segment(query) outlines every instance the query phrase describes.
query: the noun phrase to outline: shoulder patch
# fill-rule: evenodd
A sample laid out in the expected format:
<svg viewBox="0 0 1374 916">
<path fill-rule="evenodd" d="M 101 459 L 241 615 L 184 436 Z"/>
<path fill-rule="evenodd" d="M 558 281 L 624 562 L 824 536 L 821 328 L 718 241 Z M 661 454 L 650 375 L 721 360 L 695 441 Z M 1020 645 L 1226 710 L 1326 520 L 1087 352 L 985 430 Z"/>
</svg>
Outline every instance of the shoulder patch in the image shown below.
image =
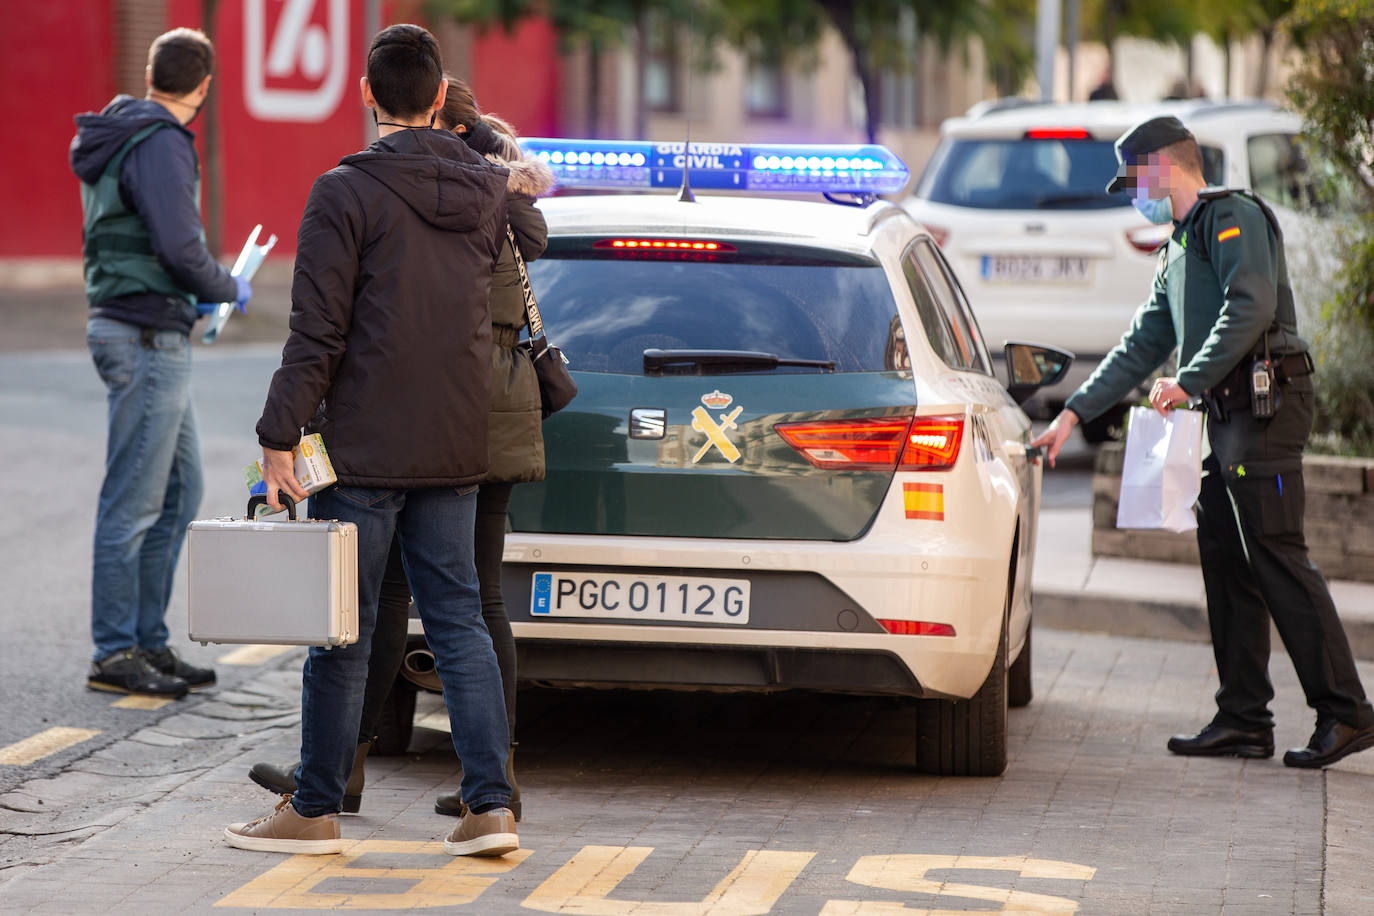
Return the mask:
<svg viewBox="0 0 1374 916">
<path fill-rule="evenodd" d="M 1217 242 L 1220 243 L 1239 236 L 1241 231 L 1239 226 L 1233 226 L 1220 231 L 1217 236 Z"/>
</svg>

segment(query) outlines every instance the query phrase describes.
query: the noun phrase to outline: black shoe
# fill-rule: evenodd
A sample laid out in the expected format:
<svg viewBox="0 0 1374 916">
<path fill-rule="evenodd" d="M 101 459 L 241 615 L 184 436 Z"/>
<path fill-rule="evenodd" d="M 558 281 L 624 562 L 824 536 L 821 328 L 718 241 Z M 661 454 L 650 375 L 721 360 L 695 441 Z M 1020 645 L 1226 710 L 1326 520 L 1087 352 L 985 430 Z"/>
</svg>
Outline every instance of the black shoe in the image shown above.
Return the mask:
<svg viewBox="0 0 1374 916">
<path fill-rule="evenodd" d="M 193 666 L 180 659 L 171 647 L 165 647 L 157 652 L 145 652 L 148 662 L 161 673 L 180 678 L 186 682 L 190 690 L 194 691 L 212 686 L 216 683 L 216 675 L 212 669 Z"/>
<path fill-rule="evenodd" d="M 436 797 L 434 808 L 437 814 L 461 818 L 467 815 L 468 809 L 462 800 L 461 792 L 443 793 Z"/>
<path fill-rule="evenodd" d="M 1319 722 L 1307 747 L 1289 749 L 1284 755 L 1283 762 L 1285 766 L 1303 768 L 1321 768 L 1333 764 L 1351 754 L 1374 747 L 1374 725 L 1357 728 L 1335 719 L 1326 719 Z"/>
<path fill-rule="evenodd" d="M 144 654 L 136 649 L 127 649 L 112 654 L 104 659 L 92 663 L 88 677 L 88 687 L 92 689 L 129 694 L 180 699 L 188 693 L 189 686 L 185 680 L 179 677 L 162 673 L 151 665 Z"/>
<path fill-rule="evenodd" d="M 1175 754 L 1186 756 L 1229 756 L 1256 759 L 1270 759 L 1274 753 L 1273 729 L 1247 731 L 1209 724 L 1196 735 L 1176 735 L 1170 738 L 1167 744 L 1168 750 Z"/>
<path fill-rule="evenodd" d="M 294 773 L 298 764 L 291 764 L 283 767 L 265 763 L 256 763 L 250 768 L 249 775 L 251 780 L 260 786 L 275 794 L 284 795 L 294 795 L 297 788 Z"/>
</svg>

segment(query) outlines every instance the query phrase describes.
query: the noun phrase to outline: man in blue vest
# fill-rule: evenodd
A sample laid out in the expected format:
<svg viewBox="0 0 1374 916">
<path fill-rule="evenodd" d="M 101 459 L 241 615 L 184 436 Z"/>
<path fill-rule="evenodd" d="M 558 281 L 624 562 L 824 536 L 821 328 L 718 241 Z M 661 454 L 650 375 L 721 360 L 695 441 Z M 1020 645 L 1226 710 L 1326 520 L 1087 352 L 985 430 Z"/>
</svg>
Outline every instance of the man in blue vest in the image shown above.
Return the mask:
<svg viewBox="0 0 1374 916">
<path fill-rule="evenodd" d="M 176 698 L 215 682 L 214 671 L 185 663 L 170 649 L 164 620 L 176 564 L 188 524 L 199 508 L 203 487 L 196 419 L 190 396 L 190 332 L 199 314 L 198 303 L 246 302 L 252 294 L 247 281 L 232 276 L 208 251 L 199 209 L 200 177 L 193 133 L 186 128 L 205 103 L 213 67 L 213 46 L 200 31 L 177 29 L 158 37 L 150 48 L 144 100 L 118 95 L 100 113 L 79 115 L 69 162 L 82 183 L 84 271 L 90 310 L 87 337 L 94 364 L 109 393 L 106 474 L 99 498 L 94 540 L 92 627 L 95 650 L 87 686 L 97 690 Z"/>
</svg>

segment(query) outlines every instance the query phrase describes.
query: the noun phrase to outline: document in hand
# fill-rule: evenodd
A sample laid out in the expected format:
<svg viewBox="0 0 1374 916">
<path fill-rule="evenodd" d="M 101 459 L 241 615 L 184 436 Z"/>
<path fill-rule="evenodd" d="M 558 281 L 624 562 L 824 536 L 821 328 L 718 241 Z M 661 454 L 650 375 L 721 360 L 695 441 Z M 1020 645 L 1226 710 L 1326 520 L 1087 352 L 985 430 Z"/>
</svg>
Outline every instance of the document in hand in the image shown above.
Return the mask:
<svg viewBox="0 0 1374 916">
<path fill-rule="evenodd" d="M 1190 410 L 1172 410 L 1164 417 L 1150 407 L 1133 407 L 1129 415 L 1117 519 L 1117 528 L 1166 529 L 1177 533 L 1197 528 L 1194 506 L 1200 492 L 1202 449 L 1202 412 Z"/>
</svg>

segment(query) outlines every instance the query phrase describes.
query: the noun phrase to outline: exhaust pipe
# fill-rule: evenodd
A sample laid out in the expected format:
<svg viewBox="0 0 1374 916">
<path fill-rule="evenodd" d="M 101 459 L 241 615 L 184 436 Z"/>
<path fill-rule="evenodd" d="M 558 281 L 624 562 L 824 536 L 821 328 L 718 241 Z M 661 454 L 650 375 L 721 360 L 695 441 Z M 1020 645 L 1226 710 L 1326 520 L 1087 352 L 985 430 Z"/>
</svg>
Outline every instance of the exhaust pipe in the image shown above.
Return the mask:
<svg viewBox="0 0 1374 916">
<path fill-rule="evenodd" d="M 402 676 L 417 687 L 437 693 L 442 693 L 442 685 L 436 669 L 434 654 L 427 648 L 419 648 L 407 652 L 403 659 L 401 671 Z"/>
</svg>

